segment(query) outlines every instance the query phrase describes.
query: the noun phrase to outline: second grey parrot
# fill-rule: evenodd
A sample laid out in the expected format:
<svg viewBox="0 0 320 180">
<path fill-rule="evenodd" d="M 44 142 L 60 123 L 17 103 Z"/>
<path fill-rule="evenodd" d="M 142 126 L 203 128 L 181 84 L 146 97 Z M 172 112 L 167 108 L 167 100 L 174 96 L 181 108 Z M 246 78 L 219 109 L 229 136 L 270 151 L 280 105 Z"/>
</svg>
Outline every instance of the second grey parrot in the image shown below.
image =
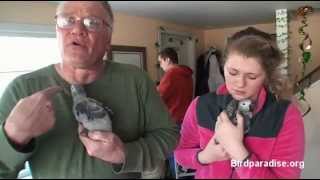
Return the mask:
<svg viewBox="0 0 320 180">
<path fill-rule="evenodd" d="M 87 130 L 91 131 L 95 130 L 108 131 L 112 131 L 112 124 L 111 117 L 113 113 L 109 107 L 103 106 L 103 104 L 92 98 L 88 97 L 84 89 L 81 85 L 71 85 L 71 92 L 73 100 L 73 113 L 77 121 L 81 123 L 84 127 Z"/>
</svg>

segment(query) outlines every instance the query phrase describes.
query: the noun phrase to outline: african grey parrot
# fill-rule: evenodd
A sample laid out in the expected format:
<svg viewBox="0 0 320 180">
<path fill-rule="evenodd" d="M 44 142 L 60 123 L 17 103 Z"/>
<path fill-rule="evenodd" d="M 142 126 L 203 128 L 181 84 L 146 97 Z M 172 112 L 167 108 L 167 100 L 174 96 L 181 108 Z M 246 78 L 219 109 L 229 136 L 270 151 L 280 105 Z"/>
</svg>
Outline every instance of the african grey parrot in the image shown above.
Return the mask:
<svg viewBox="0 0 320 180">
<path fill-rule="evenodd" d="M 235 125 L 237 125 L 236 113 L 239 111 L 239 112 L 242 116 L 244 121 L 244 134 L 246 134 L 249 132 L 250 128 L 250 121 L 253 116 L 253 108 L 254 106 L 251 100 L 249 99 L 238 101 L 234 99 L 232 99 L 227 105 L 225 109 L 225 111 L 227 115 L 231 122 Z M 215 138 L 214 140 L 215 144 L 219 144 L 219 143 Z"/>
<path fill-rule="evenodd" d="M 88 97 L 84 89 L 81 85 L 71 85 L 71 92 L 73 100 L 73 113 L 77 121 L 81 123 L 84 127 L 85 129 L 90 131 L 95 130 L 108 131 L 112 131 L 112 125 L 111 116 L 113 113 L 109 107 L 103 106 L 103 104 L 92 98 Z"/>
<path fill-rule="evenodd" d="M 226 112 L 229 118 L 235 126 L 236 124 L 237 126 L 236 114 L 238 110 L 244 119 L 244 134 L 247 134 L 250 128 L 250 120 L 253 116 L 253 102 L 252 104 L 251 100 L 247 99 L 239 101 L 232 99 L 229 103 L 226 108 Z"/>
</svg>

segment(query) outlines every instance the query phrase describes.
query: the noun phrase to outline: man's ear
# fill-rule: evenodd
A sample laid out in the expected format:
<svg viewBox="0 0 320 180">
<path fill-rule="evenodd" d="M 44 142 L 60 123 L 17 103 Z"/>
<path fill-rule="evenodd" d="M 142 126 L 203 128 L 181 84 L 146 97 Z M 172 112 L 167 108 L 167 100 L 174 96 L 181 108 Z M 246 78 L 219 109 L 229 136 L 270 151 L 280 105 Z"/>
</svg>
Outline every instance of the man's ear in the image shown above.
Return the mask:
<svg viewBox="0 0 320 180">
<path fill-rule="evenodd" d="M 111 53 L 111 46 L 110 41 L 107 42 L 108 44 L 106 48 L 106 51 L 109 53 Z"/>
<path fill-rule="evenodd" d="M 109 45 L 106 47 L 105 56 L 104 54 L 104 59 L 108 59 L 108 60 L 112 58 L 111 45 Z"/>
<path fill-rule="evenodd" d="M 171 63 L 171 61 L 169 57 L 168 57 L 164 59 L 166 62 Z"/>
</svg>

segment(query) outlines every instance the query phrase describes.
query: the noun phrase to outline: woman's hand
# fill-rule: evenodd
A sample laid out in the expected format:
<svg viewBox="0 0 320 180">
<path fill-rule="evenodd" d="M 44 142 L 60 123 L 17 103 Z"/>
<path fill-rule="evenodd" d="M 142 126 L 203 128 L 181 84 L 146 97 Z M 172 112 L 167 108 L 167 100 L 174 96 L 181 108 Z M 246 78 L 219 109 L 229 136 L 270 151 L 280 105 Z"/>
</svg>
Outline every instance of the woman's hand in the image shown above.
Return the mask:
<svg viewBox="0 0 320 180">
<path fill-rule="evenodd" d="M 223 147 L 219 144 L 216 144 L 215 141 L 215 136 L 213 136 L 208 143 L 205 149 L 200 152 L 199 151 L 198 158 L 199 162 L 203 164 L 209 164 L 213 162 L 218 161 L 226 160 L 230 159 L 230 157 Z"/>
<path fill-rule="evenodd" d="M 231 157 L 231 159 L 238 160 L 242 161 L 241 160 L 245 159 L 249 153 L 245 147 L 243 143 L 244 132 L 244 119 L 238 112 L 236 116 L 237 120 L 237 126 L 234 125 L 230 120 L 225 112 L 223 110 L 217 118 L 217 120 L 215 128 L 216 138 L 217 140 Z"/>
</svg>

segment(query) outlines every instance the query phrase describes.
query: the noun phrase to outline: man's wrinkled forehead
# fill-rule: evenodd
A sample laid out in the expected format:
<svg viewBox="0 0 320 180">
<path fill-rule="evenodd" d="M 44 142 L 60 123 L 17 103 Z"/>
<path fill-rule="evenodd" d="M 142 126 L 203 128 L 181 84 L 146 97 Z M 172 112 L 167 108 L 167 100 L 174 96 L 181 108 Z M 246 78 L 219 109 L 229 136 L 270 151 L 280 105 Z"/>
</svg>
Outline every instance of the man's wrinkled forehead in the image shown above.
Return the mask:
<svg viewBox="0 0 320 180">
<path fill-rule="evenodd" d="M 80 13 L 86 15 L 91 15 L 103 18 L 106 18 L 106 11 L 101 2 L 93 1 L 65 1 L 61 3 L 60 3 L 57 8 L 56 14 L 73 14 Z"/>
</svg>

